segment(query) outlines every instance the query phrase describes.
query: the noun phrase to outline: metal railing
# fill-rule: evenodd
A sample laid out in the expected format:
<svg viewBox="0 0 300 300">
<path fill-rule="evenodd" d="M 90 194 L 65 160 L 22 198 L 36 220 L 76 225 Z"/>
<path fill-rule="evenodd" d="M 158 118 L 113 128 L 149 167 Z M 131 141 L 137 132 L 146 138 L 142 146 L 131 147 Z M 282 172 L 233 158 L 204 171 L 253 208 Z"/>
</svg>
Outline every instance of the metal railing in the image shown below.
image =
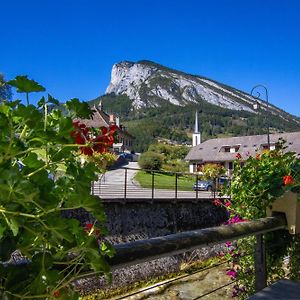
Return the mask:
<svg viewBox="0 0 300 300">
<path fill-rule="evenodd" d="M 218 181 L 211 181 L 207 186 L 207 190 L 193 185 L 202 178 L 199 174 L 149 170 L 145 170 L 134 168 L 128 168 L 124 167 L 116 170 L 110 171 L 100 175 L 98 181 L 92 183 L 92 194 L 98 196 L 103 199 L 120 199 L 124 200 L 137 199 L 148 199 L 152 200 L 165 199 L 171 199 L 175 201 L 182 199 L 194 199 L 213 198 L 217 197 L 219 193 L 218 190 L 222 187 L 213 183 Z M 139 180 L 135 177 L 139 175 Z"/>
<path fill-rule="evenodd" d="M 127 243 L 115 245 L 116 254 L 109 262 L 113 269 L 116 269 L 150 261 L 156 259 L 179 254 L 200 248 L 235 240 L 254 235 L 256 236 L 256 242 L 254 254 L 255 264 L 255 283 L 256 291 L 262 290 L 267 285 L 266 263 L 265 252 L 264 233 L 286 228 L 286 220 L 283 214 L 275 217 L 264 218 L 254 221 L 250 221 L 239 223 L 186 232 L 159 237 Z M 198 296 L 193 299 L 199 299 L 207 295 L 234 283 L 232 280 L 231 282 L 213 289 L 209 292 Z M 166 284 L 178 279 L 172 279 L 162 284 Z M 220 265 L 220 263 L 208 268 L 209 269 Z M 196 272 L 207 270 L 206 268 Z M 182 276 L 189 276 L 195 273 L 194 273 Z M 124 299 L 122 297 L 117 299 Z"/>
</svg>

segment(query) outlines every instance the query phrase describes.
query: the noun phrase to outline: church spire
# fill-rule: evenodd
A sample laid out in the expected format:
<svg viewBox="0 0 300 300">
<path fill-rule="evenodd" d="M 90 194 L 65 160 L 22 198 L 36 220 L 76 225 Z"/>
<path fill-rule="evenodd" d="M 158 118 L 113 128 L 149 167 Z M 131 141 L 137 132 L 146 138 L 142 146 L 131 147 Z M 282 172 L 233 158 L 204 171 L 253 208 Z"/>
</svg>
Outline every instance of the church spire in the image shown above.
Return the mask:
<svg viewBox="0 0 300 300">
<path fill-rule="evenodd" d="M 198 111 L 196 111 L 195 116 L 195 128 L 194 133 L 199 133 L 198 118 Z"/>
<path fill-rule="evenodd" d="M 192 136 L 192 146 L 196 146 L 200 144 L 201 144 L 201 134 L 199 130 L 198 117 L 198 111 L 196 111 L 195 116 L 195 125 L 194 132 Z"/>
</svg>

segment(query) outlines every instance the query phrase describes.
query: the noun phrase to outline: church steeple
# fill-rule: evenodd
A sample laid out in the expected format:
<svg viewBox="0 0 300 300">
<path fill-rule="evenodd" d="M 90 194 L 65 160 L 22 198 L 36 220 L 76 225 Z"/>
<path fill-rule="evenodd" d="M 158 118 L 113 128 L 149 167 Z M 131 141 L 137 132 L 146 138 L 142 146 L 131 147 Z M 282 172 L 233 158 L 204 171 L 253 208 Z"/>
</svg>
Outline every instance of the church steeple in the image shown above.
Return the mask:
<svg viewBox="0 0 300 300">
<path fill-rule="evenodd" d="M 199 133 L 198 120 L 198 113 L 196 110 L 195 117 L 195 128 L 194 133 Z"/>
<path fill-rule="evenodd" d="M 201 144 L 201 133 L 199 131 L 198 117 L 198 113 L 196 110 L 195 117 L 195 127 L 194 132 L 192 136 L 192 146 L 196 146 L 200 144 Z"/>
</svg>

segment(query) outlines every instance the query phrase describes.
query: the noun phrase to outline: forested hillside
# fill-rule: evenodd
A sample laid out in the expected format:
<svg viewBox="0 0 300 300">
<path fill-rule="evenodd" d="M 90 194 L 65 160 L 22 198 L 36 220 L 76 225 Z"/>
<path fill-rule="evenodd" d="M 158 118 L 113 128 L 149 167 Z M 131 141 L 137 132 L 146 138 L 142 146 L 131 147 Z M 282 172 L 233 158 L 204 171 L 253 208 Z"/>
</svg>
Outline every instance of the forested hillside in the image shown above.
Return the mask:
<svg viewBox="0 0 300 300">
<path fill-rule="evenodd" d="M 194 129 L 195 110 L 199 112 L 199 122 L 203 140 L 216 137 L 262 134 L 266 133 L 268 121 L 272 132 L 289 131 L 300 131 L 300 125 L 296 122 L 284 120 L 282 117 L 261 111 L 256 114 L 250 112 L 244 111 L 231 110 L 202 101 L 196 104 L 190 104 L 180 107 L 167 102 L 158 107 L 134 109 L 132 106 L 132 101 L 125 95 L 118 95 L 110 94 L 98 98 L 90 102 L 91 105 L 98 105 L 101 99 L 105 112 L 117 114 L 121 117 L 121 123 L 125 125 L 130 133 L 136 137 L 135 144 L 135 151 L 142 152 L 148 149 L 149 144 L 153 143 L 159 138 L 163 138 L 180 143 L 191 143 L 191 135 Z"/>
</svg>

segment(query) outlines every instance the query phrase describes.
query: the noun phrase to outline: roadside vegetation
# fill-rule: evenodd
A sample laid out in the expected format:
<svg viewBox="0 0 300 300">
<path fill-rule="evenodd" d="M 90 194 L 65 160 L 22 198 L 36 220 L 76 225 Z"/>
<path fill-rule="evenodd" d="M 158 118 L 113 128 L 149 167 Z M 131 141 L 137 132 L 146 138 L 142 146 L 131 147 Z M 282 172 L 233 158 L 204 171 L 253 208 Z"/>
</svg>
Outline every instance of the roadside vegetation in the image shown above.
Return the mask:
<svg viewBox="0 0 300 300">
<path fill-rule="evenodd" d="M 139 160 L 139 165 L 141 168 L 150 171 L 140 171 L 136 174 L 135 179 L 142 187 L 151 188 L 153 180 L 155 188 L 164 189 L 175 189 L 176 181 L 175 173 L 178 173 L 177 178 L 177 189 L 188 191 L 192 190 L 192 186 L 195 181 L 195 176 L 183 175 L 181 173 L 188 173 L 188 164 L 184 159 L 187 154 L 189 149 L 187 146 L 177 145 L 171 145 L 164 143 L 156 143 L 149 146 L 148 150 L 142 154 Z M 156 171 L 158 172 L 151 172 Z"/>
</svg>

